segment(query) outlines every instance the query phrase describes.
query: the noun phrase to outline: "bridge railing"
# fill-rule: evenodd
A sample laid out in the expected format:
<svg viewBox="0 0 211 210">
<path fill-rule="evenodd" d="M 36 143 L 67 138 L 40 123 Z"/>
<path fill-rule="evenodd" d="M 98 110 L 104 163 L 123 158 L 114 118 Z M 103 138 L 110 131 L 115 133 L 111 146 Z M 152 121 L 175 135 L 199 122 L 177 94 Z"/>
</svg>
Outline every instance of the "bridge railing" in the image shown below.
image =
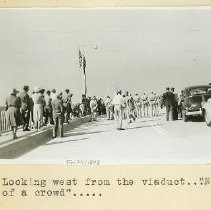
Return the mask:
<svg viewBox="0 0 211 210">
<path fill-rule="evenodd" d="M 11 130 L 11 126 L 9 125 L 8 124 L 6 118 L 6 114 L 7 114 L 5 109 L 1 109 L 0 112 L 0 137 L 1 135 L 1 134 L 7 132 Z M 29 124 L 30 129 L 32 126 L 32 120 L 30 115 Z M 18 126 L 18 129 L 22 127 L 20 126 Z"/>
<path fill-rule="evenodd" d="M 6 111 L 5 107 L 1 106 L 0 107 L 0 137 L 1 135 L 1 134 L 7 132 L 11 130 L 11 126 L 7 124 L 6 115 Z M 32 117 L 30 113 L 29 128 L 33 128 L 33 126 Z M 81 116 L 76 116 L 74 115 L 74 111 L 72 111 L 72 116 L 73 118 L 78 117 L 83 117 L 80 115 Z M 72 108 L 73 108 L 75 104 L 72 104 Z M 19 126 L 20 129 L 23 126 Z M 78 111 L 80 112 L 79 109 Z"/>
<path fill-rule="evenodd" d="M 0 136 L 1 134 L 1 133 L 11 130 L 11 127 L 7 124 L 6 119 L 6 110 L 1 110 L 0 113 Z"/>
</svg>

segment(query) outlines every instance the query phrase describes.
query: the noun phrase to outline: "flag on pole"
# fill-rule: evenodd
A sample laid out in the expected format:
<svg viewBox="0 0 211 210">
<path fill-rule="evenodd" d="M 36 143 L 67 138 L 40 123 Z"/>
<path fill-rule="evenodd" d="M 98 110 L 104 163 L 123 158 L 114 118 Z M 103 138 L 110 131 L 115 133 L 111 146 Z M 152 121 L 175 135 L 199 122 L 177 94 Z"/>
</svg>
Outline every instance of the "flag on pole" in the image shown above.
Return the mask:
<svg viewBox="0 0 211 210">
<path fill-rule="evenodd" d="M 82 66 L 82 61 L 83 63 L 82 58 L 82 54 L 80 48 L 79 51 L 79 68 L 83 67 Z"/>
<path fill-rule="evenodd" d="M 84 55 L 83 58 L 83 69 L 85 75 L 86 63 L 86 59 Z"/>
</svg>

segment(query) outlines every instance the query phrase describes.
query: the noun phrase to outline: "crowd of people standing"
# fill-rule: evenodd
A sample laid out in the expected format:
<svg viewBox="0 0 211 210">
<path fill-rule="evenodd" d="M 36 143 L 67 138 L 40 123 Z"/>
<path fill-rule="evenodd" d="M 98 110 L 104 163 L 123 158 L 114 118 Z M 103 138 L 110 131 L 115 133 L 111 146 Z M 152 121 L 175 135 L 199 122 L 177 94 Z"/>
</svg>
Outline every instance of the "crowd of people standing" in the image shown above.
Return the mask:
<svg viewBox="0 0 211 210">
<path fill-rule="evenodd" d="M 109 96 L 106 97 L 105 102 L 106 107 L 107 119 L 110 120 L 115 119 L 116 121 L 116 126 L 118 130 L 122 130 L 122 121 L 123 119 L 127 119 L 129 124 L 130 123 L 134 121 L 135 121 L 137 117 L 140 118 L 140 117 L 151 116 L 158 116 L 161 104 L 161 100 L 160 96 L 153 92 L 152 91 L 148 97 L 144 92 L 140 97 L 137 93 L 134 95 L 128 93 L 130 92 L 126 91 L 123 95 L 121 90 L 117 90 L 117 91 L 116 95 L 112 98 Z"/>
<path fill-rule="evenodd" d="M 17 138 L 17 131 L 19 126 L 23 126 L 23 131 L 29 131 L 32 129 L 38 130 L 42 127 L 52 124 L 53 126 L 53 138 L 57 137 L 57 132 L 61 138 L 63 135 L 63 122 L 69 123 L 73 118 L 78 117 L 82 117 L 88 115 L 92 115 L 92 120 L 96 120 L 97 115 L 105 114 L 105 106 L 103 100 L 95 97 L 87 97 L 83 95 L 80 103 L 72 104 L 72 94 L 69 89 L 66 89 L 62 92 L 58 92 L 54 89 L 45 91 L 45 89 L 37 86 L 31 92 L 29 95 L 29 86 L 25 85 L 22 92 L 19 93 L 18 89 L 13 88 L 10 92 L 9 96 L 6 99 L 6 119 L 7 123 L 11 128 L 13 136 L 13 140 Z"/>
<path fill-rule="evenodd" d="M 166 87 L 166 92 L 161 95 L 157 94 L 153 91 L 148 94 L 144 93 L 140 95 L 136 93 L 133 95 L 127 91 L 123 94 L 121 90 L 117 90 L 116 95 L 112 98 L 108 95 L 104 100 L 101 98 L 97 100 L 96 96 L 91 97 L 87 97 L 83 94 L 80 103 L 72 104 L 72 94 L 69 89 L 66 89 L 62 92 L 58 92 L 54 89 L 45 91 L 45 89 L 37 86 L 29 93 L 29 86 L 25 85 L 21 94 L 17 89 L 12 89 L 8 97 L 6 98 L 7 122 L 10 126 L 13 134 L 13 139 L 17 139 L 17 130 L 20 125 L 22 125 L 24 131 L 30 131 L 30 129 L 34 129 L 38 130 L 42 127 L 51 124 L 53 125 L 53 138 L 57 137 L 57 132 L 61 138 L 63 135 L 63 122 L 69 123 L 74 117 L 83 117 L 90 114 L 92 121 L 96 121 L 98 115 L 107 114 L 107 119 L 111 120 L 115 119 L 117 130 L 123 130 L 122 124 L 122 120 L 125 119 L 130 123 L 134 122 L 138 118 L 150 116 L 152 117 L 160 115 L 160 111 L 165 105 L 166 111 L 166 120 L 177 120 L 180 112 L 180 101 L 178 95 L 174 93 L 174 88 Z"/>
<path fill-rule="evenodd" d="M 128 93 L 127 90 L 123 95 L 121 90 L 117 90 L 116 94 L 113 99 L 109 96 L 106 97 L 105 101 L 107 117 L 108 120 L 112 120 L 115 119 L 116 123 L 116 128 L 119 130 L 124 130 L 122 126 L 122 120 L 127 119 L 129 124 L 134 121 L 138 118 L 150 116 L 152 117 L 160 115 L 160 111 L 165 105 L 166 109 L 166 119 L 168 122 L 169 118 L 172 120 L 178 120 L 178 114 L 180 111 L 179 104 L 180 104 L 178 95 L 174 93 L 175 88 L 171 88 L 167 87 L 165 94 L 159 95 L 152 91 L 148 96 L 145 92 L 141 95 L 137 94 L 133 95 Z"/>
</svg>

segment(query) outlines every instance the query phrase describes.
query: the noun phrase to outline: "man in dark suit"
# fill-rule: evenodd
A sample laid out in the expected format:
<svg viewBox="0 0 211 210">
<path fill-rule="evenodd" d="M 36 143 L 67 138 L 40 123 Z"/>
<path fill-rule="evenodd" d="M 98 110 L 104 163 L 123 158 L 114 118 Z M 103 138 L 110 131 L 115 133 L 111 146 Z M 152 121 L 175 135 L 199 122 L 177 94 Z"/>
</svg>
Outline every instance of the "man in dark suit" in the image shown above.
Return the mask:
<svg viewBox="0 0 211 210">
<path fill-rule="evenodd" d="M 23 88 L 23 92 L 20 93 L 21 105 L 21 113 L 23 121 L 23 131 L 30 131 L 29 127 L 30 111 L 30 98 L 28 94 L 29 88 L 29 86 L 25 85 Z"/>
<path fill-rule="evenodd" d="M 178 95 L 174 93 L 175 89 L 173 86 L 171 89 L 171 93 L 172 92 L 174 96 L 173 107 L 173 114 L 172 112 L 173 116 L 173 120 L 178 120 Z"/>
<path fill-rule="evenodd" d="M 64 114 L 64 111 L 62 103 L 62 98 L 61 94 L 58 93 L 54 96 L 57 97 L 53 100 L 52 101 L 52 111 L 54 124 L 53 129 L 53 138 L 56 138 L 57 136 L 57 132 L 59 128 L 59 133 L 60 137 L 63 137 L 64 136 L 63 133 Z"/>
<path fill-rule="evenodd" d="M 167 86 L 166 91 L 163 95 L 162 104 L 163 102 L 163 104 L 166 108 L 166 120 L 169 121 L 169 116 L 170 114 L 172 121 L 173 119 L 173 115 L 172 110 L 173 112 L 174 99 L 174 95 L 171 91 L 170 93 L 170 87 L 169 89 Z"/>
</svg>

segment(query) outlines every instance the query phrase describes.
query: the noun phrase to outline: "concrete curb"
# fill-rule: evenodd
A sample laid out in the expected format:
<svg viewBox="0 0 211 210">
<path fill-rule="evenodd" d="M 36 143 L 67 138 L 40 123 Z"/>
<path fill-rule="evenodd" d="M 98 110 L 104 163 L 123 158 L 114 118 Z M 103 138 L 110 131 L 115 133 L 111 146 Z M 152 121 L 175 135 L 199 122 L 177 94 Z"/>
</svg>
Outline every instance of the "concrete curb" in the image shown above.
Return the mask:
<svg viewBox="0 0 211 210">
<path fill-rule="evenodd" d="M 25 136 L 21 138 L 14 141 L 12 140 L 7 144 L 0 147 L 0 159 L 12 159 L 24 154 L 51 140 L 52 140 L 52 127 L 49 127 L 49 128 Z M 87 122 L 91 121 L 91 116 L 87 116 L 82 118 L 72 120 L 69 124 L 64 124 L 64 133 Z"/>
</svg>

